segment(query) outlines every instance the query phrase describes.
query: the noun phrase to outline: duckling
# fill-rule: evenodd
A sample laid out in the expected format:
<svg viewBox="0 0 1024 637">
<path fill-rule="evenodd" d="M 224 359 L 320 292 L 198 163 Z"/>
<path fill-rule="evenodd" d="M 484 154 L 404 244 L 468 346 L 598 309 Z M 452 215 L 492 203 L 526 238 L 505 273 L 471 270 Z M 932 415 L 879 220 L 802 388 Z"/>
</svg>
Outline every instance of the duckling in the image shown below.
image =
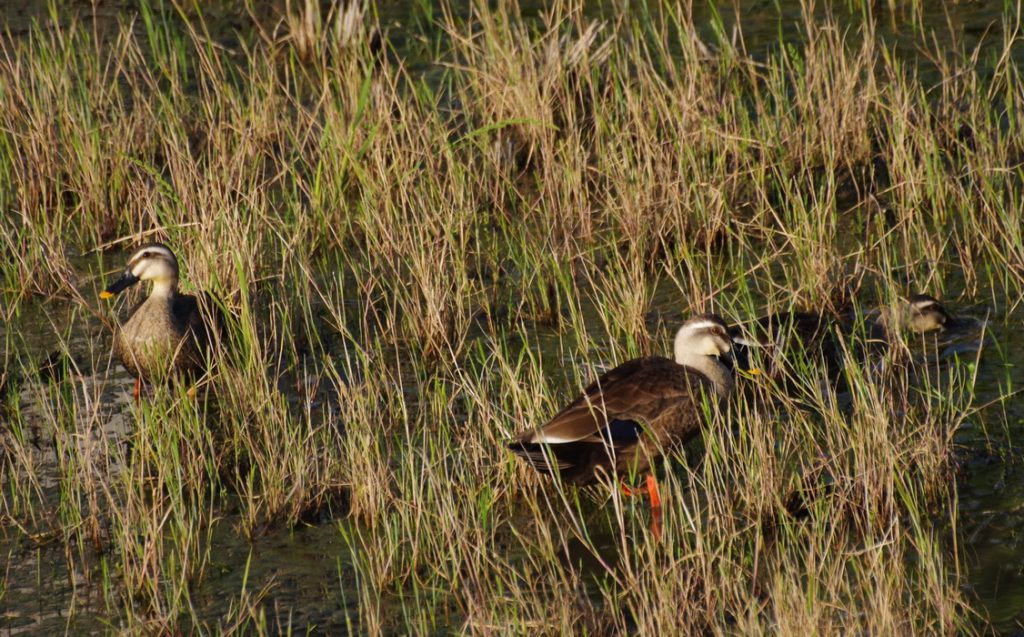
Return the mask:
<svg viewBox="0 0 1024 637">
<path fill-rule="evenodd" d="M 148 297 L 132 309 L 127 320 L 115 332 L 113 350 L 125 369 L 136 378 L 133 396 L 140 397 L 143 382 L 163 382 L 173 374 L 194 378 L 205 372 L 214 331 L 220 332 L 222 317 L 208 294 L 201 301 L 194 296 L 178 293 L 179 265 L 174 253 L 166 245 L 155 243 L 139 248 L 133 253 L 123 274 L 99 295 L 107 300 L 140 281 L 152 281 L 152 288 Z M 207 325 L 206 316 L 214 319 L 214 325 Z"/>
<path fill-rule="evenodd" d="M 730 395 L 734 387 L 732 343 L 726 323 L 716 314 L 702 314 L 689 319 L 677 332 L 674 344 L 674 360 L 661 357 L 646 357 L 628 361 L 602 375 L 577 398 L 541 427 L 523 432 L 507 447 L 540 472 L 558 476 L 565 484 L 590 485 L 602 474 L 612 473 L 622 476 L 632 471 L 647 473 L 646 490 L 653 510 L 658 513 L 661 501 L 652 471 L 654 462 L 663 454 L 684 444 L 699 433 L 706 423 L 701 396 L 706 395 L 720 402 Z"/>
</svg>

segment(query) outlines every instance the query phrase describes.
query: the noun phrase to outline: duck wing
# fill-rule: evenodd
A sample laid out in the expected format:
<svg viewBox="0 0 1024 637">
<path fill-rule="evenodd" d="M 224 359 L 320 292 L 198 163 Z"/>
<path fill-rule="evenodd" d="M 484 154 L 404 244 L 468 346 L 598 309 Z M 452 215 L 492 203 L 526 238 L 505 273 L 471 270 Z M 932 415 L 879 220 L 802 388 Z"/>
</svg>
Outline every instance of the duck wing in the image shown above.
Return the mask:
<svg viewBox="0 0 1024 637">
<path fill-rule="evenodd" d="M 213 344 L 222 341 L 226 334 L 226 325 L 220 302 L 212 295 L 204 292 L 201 297 L 190 295 L 182 295 L 176 298 L 173 308 L 176 323 L 192 331 L 196 342 L 200 348 L 205 350 Z"/>
<path fill-rule="evenodd" d="M 703 417 L 698 389 L 714 392 L 712 383 L 700 373 L 666 358 L 650 357 L 628 361 L 604 374 L 586 388 L 581 395 L 540 428 L 524 432 L 508 447 L 539 470 L 551 472 L 551 458 L 563 474 L 589 466 L 611 466 L 610 452 L 629 454 L 641 441 L 644 433 L 664 445 L 684 442 L 699 431 Z"/>
</svg>

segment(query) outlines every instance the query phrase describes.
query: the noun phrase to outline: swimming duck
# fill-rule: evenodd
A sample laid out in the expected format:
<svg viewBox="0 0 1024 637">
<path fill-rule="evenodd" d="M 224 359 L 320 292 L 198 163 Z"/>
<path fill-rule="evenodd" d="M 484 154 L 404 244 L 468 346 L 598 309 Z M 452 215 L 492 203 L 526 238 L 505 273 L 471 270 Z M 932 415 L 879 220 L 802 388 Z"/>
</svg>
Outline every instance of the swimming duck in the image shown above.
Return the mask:
<svg viewBox="0 0 1024 637">
<path fill-rule="evenodd" d="M 835 338 L 836 331 L 850 334 L 854 328 L 852 318 L 840 322 L 824 314 L 794 311 L 767 315 L 730 328 L 730 334 L 734 341 L 737 359 L 743 365 L 751 347 L 766 348 L 776 351 L 794 351 L 801 348 L 808 352 L 820 352 L 830 368 L 838 367 L 842 352 Z M 872 338 L 886 341 L 893 332 L 904 331 L 921 334 L 947 329 L 960 323 L 950 315 L 939 299 L 926 294 L 913 294 L 894 308 L 884 307 L 869 312 L 868 328 Z"/>
<path fill-rule="evenodd" d="M 881 338 L 887 337 L 891 332 L 902 330 L 922 334 L 945 329 L 954 322 L 950 314 L 939 300 L 927 294 L 913 294 L 895 308 L 882 308 L 876 311 L 872 329 L 873 334 Z"/>
<path fill-rule="evenodd" d="M 703 314 L 687 320 L 675 335 L 674 360 L 662 357 L 646 357 L 628 361 L 603 374 L 576 399 L 541 427 L 523 432 L 508 447 L 540 472 L 558 476 L 564 483 L 583 485 L 595 482 L 601 474 L 613 473 L 621 477 L 633 472 L 648 474 L 645 489 L 656 513 L 660 506 L 657 484 L 651 472 L 656 459 L 665 453 L 684 444 L 699 433 L 705 424 L 702 394 L 721 402 L 734 390 L 732 343 L 726 323 L 715 314 Z"/>
<path fill-rule="evenodd" d="M 152 286 L 149 296 L 132 309 L 127 320 L 116 330 L 113 346 L 114 352 L 124 366 L 136 379 L 133 394 L 137 399 L 140 394 L 143 382 L 163 382 L 173 373 L 193 377 L 199 376 L 206 371 L 212 333 L 206 317 L 213 317 L 219 332 L 221 318 L 216 306 L 206 294 L 201 302 L 196 296 L 178 293 L 179 268 L 177 259 L 171 250 L 163 244 L 155 243 L 138 248 L 132 255 L 123 274 L 99 295 L 104 299 L 109 299 L 140 281 L 151 281 Z"/>
</svg>

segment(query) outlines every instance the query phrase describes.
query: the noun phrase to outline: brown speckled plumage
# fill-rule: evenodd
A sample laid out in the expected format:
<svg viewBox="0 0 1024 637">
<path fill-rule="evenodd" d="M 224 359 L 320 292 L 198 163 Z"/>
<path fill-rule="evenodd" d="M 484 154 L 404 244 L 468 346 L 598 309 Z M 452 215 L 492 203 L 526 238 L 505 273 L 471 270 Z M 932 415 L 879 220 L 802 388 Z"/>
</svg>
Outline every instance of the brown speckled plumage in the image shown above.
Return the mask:
<svg viewBox="0 0 1024 637">
<path fill-rule="evenodd" d="M 588 430 L 590 434 L 574 442 L 548 445 L 533 442 L 534 431 L 523 433 L 511 448 L 539 470 L 550 472 L 544 447 L 548 447 L 559 468 L 561 480 L 571 484 L 589 484 L 602 472 L 624 474 L 631 471 L 642 473 L 649 471 L 652 462 L 668 450 L 680 447 L 700 432 L 704 421 L 701 393 L 715 401 L 715 388 L 704 376 L 667 358 L 650 357 L 629 361 L 604 374 L 585 389 L 582 395 L 552 418 L 544 428 L 545 434 L 555 436 L 562 432 Z"/>
<path fill-rule="evenodd" d="M 913 333 L 924 334 L 945 329 L 954 322 L 948 311 L 938 299 L 925 294 L 915 294 L 895 308 L 881 308 L 871 328 L 872 337 L 882 340 L 889 340 L 893 337 L 895 332 L 904 331 Z"/>
</svg>

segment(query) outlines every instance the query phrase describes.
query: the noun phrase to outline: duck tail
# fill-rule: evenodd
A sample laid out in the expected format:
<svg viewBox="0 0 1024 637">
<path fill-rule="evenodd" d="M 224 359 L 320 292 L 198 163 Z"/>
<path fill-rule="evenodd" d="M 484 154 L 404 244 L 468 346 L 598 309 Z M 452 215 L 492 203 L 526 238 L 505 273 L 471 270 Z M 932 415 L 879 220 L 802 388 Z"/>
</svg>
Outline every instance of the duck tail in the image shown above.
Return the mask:
<svg viewBox="0 0 1024 637">
<path fill-rule="evenodd" d="M 540 472 L 548 474 L 554 474 L 555 470 L 565 470 L 572 466 L 571 463 L 559 459 L 554 451 L 550 446 L 537 443 L 530 443 L 516 440 L 507 444 L 508 449 Z"/>
</svg>

